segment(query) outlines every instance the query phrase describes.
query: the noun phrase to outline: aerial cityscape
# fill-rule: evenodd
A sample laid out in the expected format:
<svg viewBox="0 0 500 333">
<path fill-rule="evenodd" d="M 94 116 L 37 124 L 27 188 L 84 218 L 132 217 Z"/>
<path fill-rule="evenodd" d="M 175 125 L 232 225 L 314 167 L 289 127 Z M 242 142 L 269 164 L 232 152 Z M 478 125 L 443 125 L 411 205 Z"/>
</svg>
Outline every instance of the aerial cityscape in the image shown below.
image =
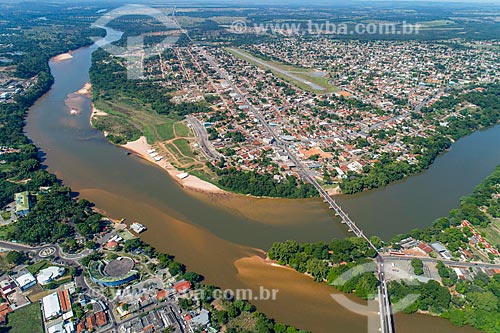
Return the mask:
<svg viewBox="0 0 500 333">
<path fill-rule="evenodd" d="M 500 332 L 500 3 L 456 1 L 288 2 L 244 2 L 198 0 L 191 2 L 107 0 L 52 1 L 0 0 L 0 331 L 16 333 L 134 332 L 231 333 L 431 332 L 448 333 Z"/>
</svg>

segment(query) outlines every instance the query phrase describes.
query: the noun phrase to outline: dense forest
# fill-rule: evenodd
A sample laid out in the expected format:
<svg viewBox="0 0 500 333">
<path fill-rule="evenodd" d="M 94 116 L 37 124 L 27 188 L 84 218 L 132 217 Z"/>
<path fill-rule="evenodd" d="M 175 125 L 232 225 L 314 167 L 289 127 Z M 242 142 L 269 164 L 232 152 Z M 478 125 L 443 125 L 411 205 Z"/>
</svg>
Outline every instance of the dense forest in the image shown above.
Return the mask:
<svg viewBox="0 0 500 333">
<path fill-rule="evenodd" d="M 418 136 L 405 138 L 405 143 L 414 145 L 413 151 L 418 153 L 418 162 L 412 165 L 406 162 L 396 161 L 388 154 L 382 155 L 377 163 L 370 167 L 364 167 L 362 173 L 348 172 L 347 178 L 343 180 L 340 186 L 343 192 L 349 194 L 380 187 L 409 175 L 420 172 L 428 168 L 441 153 L 450 147 L 453 141 L 465 136 L 479 129 L 493 125 L 500 121 L 500 85 L 493 84 L 486 87 L 484 92 L 476 91 L 468 92 L 457 96 L 444 98 L 429 107 L 422 110 L 423 116 L 429 119 L 433 119 L 435 113 L 443 114 L 454 108 L 461 103 L 472 103 L 480 108 L 471 110 L 466 108 L 460 111 L 460 117 L 448 117 L 449 126 L 437 126 L 436 133 L 427 138 Z"/>
<path fill-rule="evenodd" d="M 72 198 L 70 189 L 61 186 L 55 176 L 42 169 L 37 148 L 23 135 L 24 118 L 29 107 L 51 87 L 53 81 L 47 61 L 53 56 L 67 51 L 72 48 L 88 45 L 92 42 L 87 36 L 103 34 L 85 25 L 81 27 L 67 24 L 55 25 L 49 30 L 43 23 L 39 26 L 20 18 L 15 27 L 26 25 L 20 34 L 7 33 L 2 35 L 1 43 L 11 43 L 11 48 L 16 51 L 12 57 L 16 69 L 14 75 L 21 78 L 36 77 L 35 84 L 27 91 L 16 96 L 14 103 L 2 104 L 0 108 L 0 145 L 17 149 L 20 152 L 0 155 L 2 166 L 0 170 L 0 206 L 2 207 L 13 201 L 14 193 L 22 191 L 39 192 L 40 187 L 51 187 L 48 191 L 38 194 L 35 206 L 27 216 L 20 218 L 18 222 L 10 226 L 4 234 L 5 238 L 32 244 L 69 240 L 79 231 L 82 236 L 91 236 L 95 233 L 101 231 L 104 226 L 100 215 L 93 213 L 87 201 L 77 201 Z M 1 27 L 2 31 L 9 31 L 9 22 Z"/>
</svg>

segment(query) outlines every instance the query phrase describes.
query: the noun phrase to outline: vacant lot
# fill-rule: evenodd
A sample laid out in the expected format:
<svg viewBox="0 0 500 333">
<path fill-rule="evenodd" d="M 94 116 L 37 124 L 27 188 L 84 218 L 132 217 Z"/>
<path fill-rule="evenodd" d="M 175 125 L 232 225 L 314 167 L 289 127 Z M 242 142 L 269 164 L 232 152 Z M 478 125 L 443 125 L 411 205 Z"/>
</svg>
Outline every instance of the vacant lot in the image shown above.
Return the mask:
<svg viewBox="0 0 500 333">
<path fill-rule="evenodd" d="M 9 333 L 43 333 L 42 324 L 42 317 L 39 303 L 34 303 L 18 310 L 8 315 L 7 324 L 9 328 Z"/>
</svg>

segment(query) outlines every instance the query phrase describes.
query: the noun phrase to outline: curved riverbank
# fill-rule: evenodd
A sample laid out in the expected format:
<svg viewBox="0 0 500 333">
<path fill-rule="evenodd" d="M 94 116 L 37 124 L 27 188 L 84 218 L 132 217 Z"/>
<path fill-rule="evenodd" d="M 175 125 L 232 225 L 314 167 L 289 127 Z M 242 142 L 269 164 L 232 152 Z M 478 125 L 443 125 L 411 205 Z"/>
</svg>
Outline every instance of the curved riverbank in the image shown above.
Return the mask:
<svg viewBox="0 0 500 333">
<path fill-rule="evenodd" d="M 159 250 L 173 254 L 190 269 L 204 275 L 209 283 L 213 283 L 225 288 L 249 288 L 258 292 L 261 286 L 269 289 L 276 288 L 280 290 L 276 301 L 254 301 L 259 310 L 280 321 L 315 332 L 331 333 L 333 322 L 338 331 L 358 333 L 366 329 L 365 319 L 344 309 L 329 296 L 334 290 L 329 286 L 320 284 L 301 274 L 264 262 L 262 249 L 266 249 L 275 241 L 294 239 L 300 242 L 309 242 L 347 236 L 347 232 L 331 212 L 318 199 L 296 200 L 245 198 L 224 198 L 227 204 L 223 208 L 216 202 L 206 202 L 203 194 L 189 195 L 159 168 L 134 155 L 127 156 L 124 150 L 110 144 L 100 132 L 89 126 L 91 102 L 88 98 L 80 99 L 81 116 L 70 116 L 64 103 L 67 94 L 79 90 L 88 79 L 91 49 L 86 48 L 74 53 L 71 60 L 50 65 L 56 81 L 51 91 L 35 104 L 27 120 L 26 132 L 45 153 L 44 164 L 83 197 L 90 200 L 112 217 L 140 221 L 149 228 L 140 238 Z M 457 329 L 444 319 L 397 315 L 396 322 L 398 332 L 411 333 L 423 330 L 430 332 L 477 332 L 470 329 Z"/>
</svg>

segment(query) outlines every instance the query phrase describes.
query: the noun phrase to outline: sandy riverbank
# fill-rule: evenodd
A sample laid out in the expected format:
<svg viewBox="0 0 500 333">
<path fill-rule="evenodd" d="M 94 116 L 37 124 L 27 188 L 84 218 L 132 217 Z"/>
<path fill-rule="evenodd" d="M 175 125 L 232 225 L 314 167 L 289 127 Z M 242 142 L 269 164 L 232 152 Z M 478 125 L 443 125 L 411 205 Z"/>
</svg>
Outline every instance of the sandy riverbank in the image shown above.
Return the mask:
<svg viewBox="0 0 500 333">
<path fill-rule="evenodd" d="M 148 154 L 148 150 L 155 149 L 152 145 L 148 144 L 145 137 L 142 136 L 137 140 L 121 146 L 126 149 L 135 153 L 141 157 L 159 166 L 168 172 L 170 176 L 184 187 L 192 190 L 209 193 L 223 193 L 226 192 L 216 186 L 193 175 L 189 175 L 187 178 L 181 179 L 176 176 L 183 173 L 174 167 L 166 160 L 156 161 Z"/>
<path fill-rule="evenodd" d="M 183 179 L 176 176 L 183 172 L 178 170 L 174 167 L 166 160 L 156 161 L 148 154 L 148 150 L 155 148 L 152 145 L 148 144 L 145 137 L 141 136 L 138 140 L 120 146 L 138 155 L 144 159 L 159 166 L 168 172 L 171 177 L 185 188 L 188 189 L 200 192 L 209 193 L 228 193 L 214 185 L 195 176 L 191 175 Z M 74 93 L 77 95 L 82 95 L 91 98 L 91 90 L 92 86 L 91 83 L 86 83 L 82 88 Z M 107 113 L 96 108 L 92 102 L 91 108 L 90 123 L 92 126 L 92 120 L 96 117 L 109 115 Z"/>
<path fill-rule="evenodd" d="M 75 94 L 79 95 L 88 96 L 86 97 L 91 98 L 91 88 L 92 86 L 88 81 L 82 88 L 75 92 Z"/>
<path fill-rule="evenodd" d="M 67 52 L 69 53 L 64 53 L 56 56 L 52 58 L 52 61 L 57 62 L 65 61 L 73 58 L 71 52 Z"/>
</svg>

